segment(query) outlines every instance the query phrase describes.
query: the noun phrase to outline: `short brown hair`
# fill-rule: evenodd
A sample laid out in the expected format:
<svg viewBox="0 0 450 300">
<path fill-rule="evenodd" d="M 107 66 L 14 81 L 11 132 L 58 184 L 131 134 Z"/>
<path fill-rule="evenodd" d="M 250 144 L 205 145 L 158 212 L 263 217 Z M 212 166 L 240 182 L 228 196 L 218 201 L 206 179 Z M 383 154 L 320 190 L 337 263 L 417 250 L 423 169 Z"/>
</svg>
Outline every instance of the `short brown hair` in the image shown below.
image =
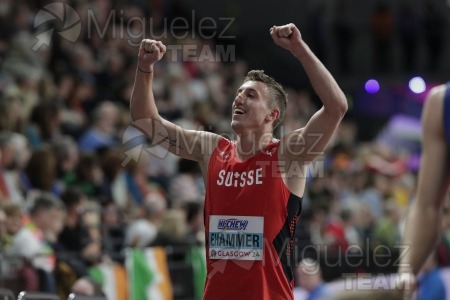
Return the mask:
<svg viewBox="0 0 450 300">
<path fill-rule="evenodd" d="M 265 74 L 263 70 L 252 70 L 247 73 L 247 75 L 244 80 L 244 82 L 251 81 L 257 81 L 262 82 L 266 84 L 269 90 L 269 108 L 277 108 L 280 110 L 280 114 L 278 118 L 274 121 L 273 126 L 273 130 L 280 125 L 284 118 L 285 113 L 288 99 L 287 94 L 280 83 L 279 83 L 273 78 L 269 75 Z"/>
<path fill-rule="evenodd" d="M 3 210 L 7 216 L 8 217 L 22 217 L 23 215 L 23 211 L 20 205 L 12 203 L 7 203 L 9 204 L 5 204 L 1 209 L 3 209 Z"/>
</svg>

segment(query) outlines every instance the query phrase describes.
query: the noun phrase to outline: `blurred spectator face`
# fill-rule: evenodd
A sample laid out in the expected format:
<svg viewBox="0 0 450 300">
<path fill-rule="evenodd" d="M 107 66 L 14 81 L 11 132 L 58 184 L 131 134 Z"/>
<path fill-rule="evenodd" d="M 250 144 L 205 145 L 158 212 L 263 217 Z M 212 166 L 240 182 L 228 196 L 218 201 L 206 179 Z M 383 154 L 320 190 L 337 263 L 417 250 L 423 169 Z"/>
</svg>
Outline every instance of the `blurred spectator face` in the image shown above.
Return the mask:
<svg viewBox="0 0 450 300">
<path fill-rule="evenodd" d="M 70 94 L 74 87 L 75 81 L 73 77 L 69 75 L 64 75 L 60 80 L 58 86 L 57 94 L 59 98 L 64 99 L 68 99 L 70 95 Z"/>
<path fill-rule="evenodd" d="M 53 143 L 53 146 L 58 166 L 58 170 L 64 174 L 70 172 L 74 170 L 78 164 L 79 160 L 79 151 L 76 142 L 72 138 L 68 137 L 64 137 Z"/>
<path fill-rule="evenodd" d="M 153 223 L 159 223 L 159 222 L 166 212 L 167 207 L 166 200 L 160 193 L 156 192 L 152 192 L 147 195 L 144 201 L 143 207 L 143 213 L 144 217 L 145 217 Z"/>
<path fill-rule="evenodd" d="M 99 214 L 95 211 L 93 210 L 89 210 L 84 213 L 81 218 L 82 225 L 86 227 L 88 230 L 89 238 L 93 240 L 98 240 L 101 238 L 100 231 L 100 218 Z"/>
<path fill-rule="evenodd" d="M 101 244 L 100 241 L 91 241 L 88 245 L 83 248 L 81 252 L 81 255 L 84 261 L 92 265 L 97 263 L 100 261 L 102 254 Z"/>
<path fill-rule="evenodd" d="M 39 189 L 43 191 L 51 191 L 56 175 L 56 160 L 53 153 L 51 149 L 47 148 L 42 148 L 34 151 L 30 158 L 26 168 L 26 173 L 31 183 L 33 188 Z"/>
<path fill-rule="evenodd" d="M 76 295 L 87 296 L 95 296 L 102 295 L 101 286 L 90 278 L 88 277 L 83 277 L 81 278 L 80 278 L 73 284 L 70 291 Z"/>
<path fill-rule="evenodd" d="M 2 210 L 0 210 L 0 236 L 4 236 L 5 235 L 7 231 L 6 230 L 6 223 L 7 217 L 4 211 Z"/>
<path fill-rule="evenodd" d="M 160 231 L 176 239 L 181 239 L 185 236 L 186 232 L 187 225 L 185 221 L 185 216 L 182 210 L 171 209 L 173 210 L 168 210 L 162 219 L 160 227 Z"/>
<path fill-rule="evenodd" d="M 125 63 L 123 55 L 118 51 L 110 51 L 107 64 L 108 70 L 110 73 L 117 74 L 124 70 L 123 69 L 125 65 Z M 139 22 L 134 22 L 137 23 Z"/>
<path fill-rule="evenodd" d="M 114 104 L 110 102 L 104 102 L 98 109 L 96 118 L 97 118 L 96 126 L 106 133 L 113 133 L 116 125 L 117 125 L 119 118 L 119 113 L 118 109 L 115 104 Z"/>
<path fill-rule="evenodd" d="M 15 205 L 10 205 L 12 206 L 8 206 L 5 208 L 6 216 L 6 229 L 8 234 L 13 235 L 14 235 L 22 228 L 23 224 L 23 215 L 22 211 L 20 207 Z"/>
<path fill-rule="evenodd" d="M 8 96 L 0 98 L 0 130 L 9 131 L 17 131 L 21 129 L 20 126 L 22 122 L 23 118 L 23 111 L 20 105 L 20 99 L 14 96 Z M 7 93 L 7 91 L 4 92 Z"/>
<path fill-rule="evenodd" d="M 52 208 L 45 210 L 41 210 L 35 215 L 34 219 L 35 221 L 43 231 L 50 232 L 61 227 L 60 222 L 62 222 L 61 209 L 57 207 L 52 207 Z"/>
<path fill-rule="evenodd" d="M 66 213 L 64 209 L 60 208 L 55 208 L 50 211 L 50 217 L 49 232 L 53 234 L 58 235 L 63 230 Z"/>
<path fill-rule="evenodd" d="M 375 178 L 375 186 L 377 189 L 381 194 L 385 194 L 389 193 L 391 189 L 390 180 L 387 176 L 382 175 L 378 174 Z"/>
<path fill-rule="evenodd" d="M 400 221 L 401 217 L 401 211 L 397 203 L 392 200 L 391 200 L 386 203 L 386 213 L 389 218 L 396 223 Z"/>
<path fill-rule="evenodd" d="M 356 215 L 356 226 L 358 226 L 360 228 L 368 228 L 374 221 L 374 217 L 370 209 L 367 205 L 361 205 L 360 204 L 359 209 Z"/>
<path fill-rule="evenodd" d="M 301 287 L 310 292 L 320 285 L 322 282 L 322 278 L 319 265 L 314 260 L 310 259 L 303 259 L 300 263 L 296 270 L 296 275 L 299 281 Z"/>
<path fill-rule="evenodd" d="M 83 194 L 81 197 L 79 203 L 74 206 L 74 210 L 77 214 L 81 215 L 87 208 L 88 202 L 89 201 L 87 197 Z"/>
<path fill-rule="evenodd" d="M 203 214 L 203 210 L 202 205 L 196 202 L 191 202 L 193 203 L 186 203 L 184 207 L 184 209 L 186 216 L 186 220 L 188 224 L 191 231 L 194 232 L 198 232 L 204 229 Z"/>
<path fill-rule="evenodd" d="M 117 207 L 114 203 L 111 203 L 104 207 L 103 212 L 103 220 L 102 224 L 107 227 L 110 226 L 115 226 L 119 224 L 120 220 L 119 211 Z"/>
<path fill-rule="evenodd" d="M 324 224 L 326 222 L 327 214 L 323 209 L 315 209 L 313 213 L 313 221 L 318 224 Z"/>
<path fill-rule="evenodd" d="M 69 147 L 66 160 L 64 162 L 63 167 L 65 172 L 73 171 L 76 167 L 78 163 L 79 159 L 79 155 L 78 148 L 75 146 L 70 148 Z"/>
<path fill-rule="evenodd" d="M 103 173 L 100 167 L 100 165 L 95 156 L 89 155 L 86 155 L 82 156 L 78 165 L 77 171 L 77 175 L 81 181 L 88 181 L 95 185 L 100 184 L 103 180 Z"/>
<path fill-rule="evenodd" d="M 204 211 L 200 210 L 199 211 L 196 215 L 194 219 L 192 220 L 191 225 L 194 232 L 196 232 L 204 229 L 203 212 Z"/>
<path fill-rule="evenodd" d="M 95 291 L 94 287 L 90 282 L 85 279 L 80 279 L 76 281 L 72 287 L 72 293 L 77 294 L 75 295 L 93 296 L 95 295 Z"/>
<path fill-rule="evenodd" d="M 11 140 L 11 147 L 13 150 L 13 158 L 10 167 L 16 169 L 23 169 L 26 165 L 29 159 L 31 154 L 26 137 L 20 134 L 14 133 Z"/>
<path fill-rule="evenodd" d="M 98 66 L 94 59 L 94 57 L 91 49 L 85 45 L 80 43 L 77 43 L 73 49 L 74 61 L 74 65 L 80 70 L 85 71 L 88 73 L 93 73 L 97 70 L 97 66 Z"/>
<path fill-rule="evenodd" d="M 92 84 L 88 82 L 81 82 L 77 84 L 77 85 L 74 89 L 74 98 L 76 98 L 79 102 L 83 102 L 86 100 L 87 100 L 91 99 L 94 94 L 94 88 Z"/>
<path fill-rule="evenodd" d="M 118 149 L 109 149 L 105 155 L 104 156 L 102 163 L 102 169 L 103 173 L 105 176 L 105 178 L 111 182 L 115 179 L 120 172 L 123 172 L 123 168 L 122 168 L 121 164 L 123 160 L 123 153 Z"/>
<path fill-rule="evenodd" d="M 9 139 L 9 141 L 7 145 L 4 145 L 0 146 L 1 155 L 0 156 L 0 165 L 6 168 L 10 168 L 8 167 L 11 166 L 14 160 L 14 155 L 13 150 L 10 144 L 11 139 Z"/>
</svg>

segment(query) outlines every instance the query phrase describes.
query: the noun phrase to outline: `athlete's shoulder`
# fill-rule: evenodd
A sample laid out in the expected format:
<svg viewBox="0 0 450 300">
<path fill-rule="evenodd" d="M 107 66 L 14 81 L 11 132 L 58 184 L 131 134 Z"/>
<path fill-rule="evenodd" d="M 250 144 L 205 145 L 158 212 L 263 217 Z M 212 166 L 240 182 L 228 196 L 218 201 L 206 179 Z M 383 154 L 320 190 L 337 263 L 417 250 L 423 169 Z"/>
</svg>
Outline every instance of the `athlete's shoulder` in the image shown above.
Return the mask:
<svg viewBox="0 0 450 300">
<path fill-rule="evenodd" d="M 218 159 L 223 162 L 225 159 L 225 161 L 229 160 L 230 157 L 231 159 L 233 145 L 233 141 L 230 140 L 222 136 L 220 136 L 216 146 L 212 154 L 212 158 L 214 161 Z"/>
<path fill-rule="evenodd" d="M 235 141 L 229 139 L 223 136 L 220 136 L 218 142 L 216 149 L 222 149 L 227 148 L 235 144 Z"/>
</svg>

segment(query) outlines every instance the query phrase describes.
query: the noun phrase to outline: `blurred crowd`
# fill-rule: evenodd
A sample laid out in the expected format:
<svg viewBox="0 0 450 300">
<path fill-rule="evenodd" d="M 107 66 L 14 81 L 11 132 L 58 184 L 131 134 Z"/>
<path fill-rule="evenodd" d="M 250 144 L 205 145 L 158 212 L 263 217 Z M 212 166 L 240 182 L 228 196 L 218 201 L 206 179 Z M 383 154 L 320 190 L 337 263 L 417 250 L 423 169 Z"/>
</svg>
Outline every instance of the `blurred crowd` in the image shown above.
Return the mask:
<svg viewBox="0 0 450 300">
<path fill-rule="evenodd" d="M 80 13 L 81 24 L 86 24 L 87 11 L 94 12 L 98 26 L 106 30 L 101 34 L 82 25 L 80 36 L 75 44 L 54 33 L 51 46 L 33 50 L 36 40 L 33 17 L 48 2 L 0 0 L 0 169 L 0 246 L 3 256 L 25 258 L 25 266 L 20 276 L 26 290 L 55 291 L 63 286 L 66 292 L 74 287 L 93 284 L 89 276 L 89 268 L 105 260 L 123 263 L 123 250 L 127 247 L 185 247 L 204 244 L 203 211 L 204 184 L 197 164 L 171 155 L 155 155 L 149 141 L 131 126 L 128 108 L 136 66 L 138 43 L 131 32 L 120 30 L 122 23 L 108 23 L 111 10 L 123 11 L 125 20 L 135 17 L 151 18 L 157 32 L 165 29 L 163 19 L 176 17 L 177 6 L 163 1 L 117 1 L 107 0 L 66 2 Z M 326 154 L 311 168 L 296 240 L 300 252 L 312 244 L 317 260 L 322 252 L 343 253 L 355 245 L 368 250 L 382 244 L 394 250 L 401 240 L 402 221 L 416 186 L 416 171 L 408 167 L 409 154 L 374 142 L 362 144 L 357 139 L 357 126 L 350 120 L 344 120 Z M 226 135 L 230 134 L 230 109 L 234 94 L 248 71 L 245 61 L 238 60 L 233 64 L 224 64 L 219 61 L 185 61 L 173 58 L 180 53 L 169 53 L 155 67 L 154 94 L 161 115 L 185 128 L 206 130 Z M 289 106 L 284 123 L 278 134 L 302 127 L 317 109 L 310 91 L 287 88 L 289 95 Z M 450 263 L 450 222 L 448 213 L 443 225 L 445 234 L 438 249 L 437 260 L 442 266 Z M 162 37 L 166 45 L 213 45 L 212 41 L 190 36 L 175 39 L 169 35 Z M 7 278 L 13 264 L 11 259 L 2 262 L 1 276 Z M 130 151 L 138 149 L 138 157 L 130 156 Z M 137 22 L 134 26 L 145 26 Z"/>
</svg>

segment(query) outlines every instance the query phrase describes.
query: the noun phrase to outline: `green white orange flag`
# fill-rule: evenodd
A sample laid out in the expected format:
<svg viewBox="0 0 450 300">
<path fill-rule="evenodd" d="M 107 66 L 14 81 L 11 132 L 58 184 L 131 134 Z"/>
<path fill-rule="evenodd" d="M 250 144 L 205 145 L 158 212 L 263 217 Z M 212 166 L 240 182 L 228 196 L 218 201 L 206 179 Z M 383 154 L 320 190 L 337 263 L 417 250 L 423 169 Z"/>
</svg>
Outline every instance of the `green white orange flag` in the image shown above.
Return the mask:
<svg viewBox="0 0 450 300">
<path fill-rule="evenodd" d="M 126 265 L 128 276 L 130 300 L 173 300 L 173 295 L 172 286 L 167 264 L 167 257 L 163 248 L 155 247 L 156 248 L 138 249 L 131 249 L 127 252 L 126 261 Z"/>
</svg>

